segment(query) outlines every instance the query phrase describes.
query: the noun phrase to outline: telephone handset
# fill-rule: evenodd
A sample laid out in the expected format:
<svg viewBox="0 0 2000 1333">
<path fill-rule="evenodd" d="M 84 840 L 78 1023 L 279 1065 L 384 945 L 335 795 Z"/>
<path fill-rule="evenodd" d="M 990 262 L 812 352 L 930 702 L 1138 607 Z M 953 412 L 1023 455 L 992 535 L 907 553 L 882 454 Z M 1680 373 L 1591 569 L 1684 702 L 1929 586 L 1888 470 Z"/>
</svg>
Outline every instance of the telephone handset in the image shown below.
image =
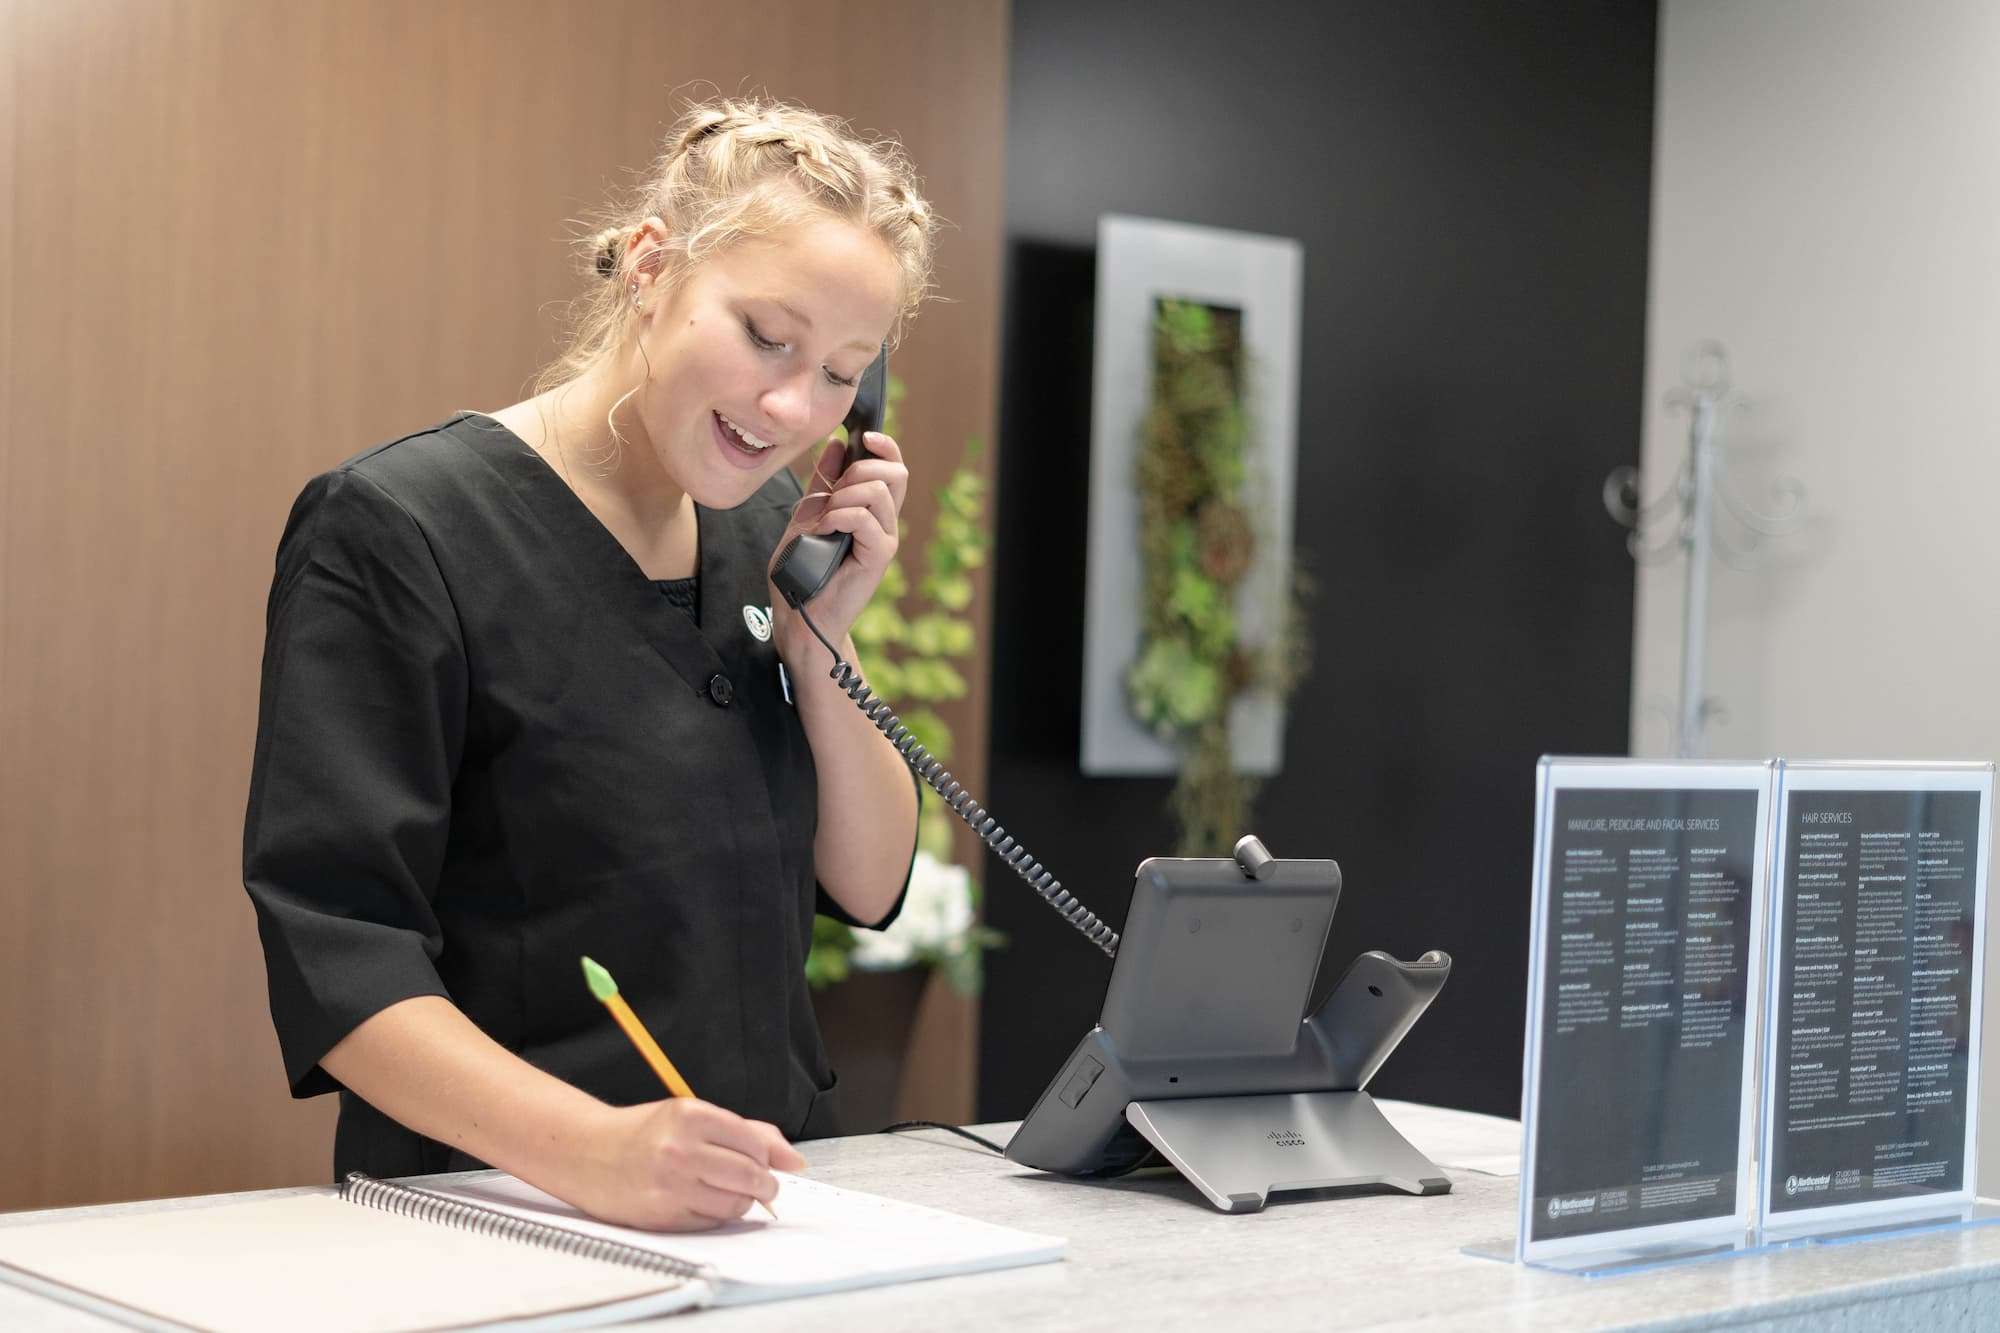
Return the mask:
<svg viewBox="0 0 2000 1333">
<path fill-rule="evenodd" d="M 913 736 L 883 701 L 874 699 L 864 681 L 813 623 L 804 605 L 820 592 L 851 549 L 852 537 L 844 532 L 827 535 L 801 534 L 792 538 L 779 553 L 770 570 L 772 584 L 834 658 L 830 676 L 895 747 L 909 765 L 988 846 L 1038 894 L 1107 955 L 1116 958 L 1119 936 L 1071 895 L 1001 827 Z M 843 422 L 847 435 L 846 466 L 866 456 L 862 433 L 881 430 L 887 401 L 887 346 L 861 376 L 853 404 Z"/>
<path fill-rule="evenodd" d="M 780 553 L 770 572 L 773 584 L 789 604 L 796 607 L 818 595 L 851 548 L 852 536 L 838 532 L 829 535 L 801 534 L 793 538 Z M 861 375 L 854 400 L 842 423 L 846 433 L 846 453 L 842 470 L 868 455 L 862 439 L 865 431 L 882 431 L 887 399 L 887 352 L 886 345 Z"/>
</svg>

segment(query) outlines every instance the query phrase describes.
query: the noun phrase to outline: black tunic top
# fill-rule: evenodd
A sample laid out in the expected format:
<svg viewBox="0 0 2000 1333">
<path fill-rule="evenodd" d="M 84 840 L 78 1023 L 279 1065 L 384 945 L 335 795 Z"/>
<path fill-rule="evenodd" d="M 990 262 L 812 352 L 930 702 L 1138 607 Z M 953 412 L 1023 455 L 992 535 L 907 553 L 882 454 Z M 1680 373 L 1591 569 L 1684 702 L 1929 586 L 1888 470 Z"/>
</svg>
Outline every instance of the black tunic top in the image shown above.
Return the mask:
<svg viewBox="0 0 2000 1333">
<path fill-rule="evenodd" d="M 663 580 L 655 580 L 656 585 L 670 604 L 680 609 L 699 624 L 699 574 L 687 578 Z"/>
<path fill-rule="evenodd" d="M 813 758 L 768 636 L 767 564 L 800 489 L 783 471 L 737 510 L 699 509 L 700 616 L 678 610 L 541 457 L 490 418 L 465 414 L 352 459 L 306 485 L 282 535 L 268 610 L 259 724 L 245 834 L 245 882 L 258 914 L 275 1024 L 294 1096 L 336 1089 L 317 1061 L 363 1019 L 407 997 L 445 995 L 500 1044 L 541 1068 L 616 1105 L 660 1099 L 655 1076 L 585 986 L 578 958 L 600 960 L 699 1095 L 803 1138 L 835 1132 L 828 1095 L 834 1085 L 802 973 L 815 910 L 850 920 L 815 884 L 812 861 L 817 796 Z M 334 1168 L 391 1176 L 479 1165 L 398 1125 L 343 1089 Z"/>
</svg>

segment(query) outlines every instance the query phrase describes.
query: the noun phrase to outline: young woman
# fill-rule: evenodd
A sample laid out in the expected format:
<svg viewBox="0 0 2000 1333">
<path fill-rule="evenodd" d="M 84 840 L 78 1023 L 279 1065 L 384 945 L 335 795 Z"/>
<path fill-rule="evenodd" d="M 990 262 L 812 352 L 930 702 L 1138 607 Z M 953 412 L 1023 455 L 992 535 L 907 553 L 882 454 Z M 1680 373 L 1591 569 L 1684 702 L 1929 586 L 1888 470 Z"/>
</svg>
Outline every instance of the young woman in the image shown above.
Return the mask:
<svg viewBox="0 0 2000 1333">
<path fill-rule="evenodd" d="M 908 477 L 895 441 L 876 433 L 851 467 L 833 436 L 863 372 L 927 294 L 934 221 L 899 148 L 857 140 L 841 123 L 785 103 L 726 101 L 694 108 L 672 133 L 638 197 L 591 245 L 595 281 L 570 349 L 533 398 L 489 414 L 470 412 L 360 455 L 307 484 L 282 536 L 268 612 L 259 726 L 245 834 L 245 884 L 257 909 L 275 1021 L 294 1096 L 341 1092 L 334 1169 L 392 1176 L 497 1165 L 604 1219 L 653 1228 L 710 1227 L 776 1194 L 771 1171 L 803 1165 L 787 1140 L 828 1134 L 832 1079 L 802 975 L 815 910 L 877 928 L 894 918 L 914 851 L 917 784 L 896 753 L 828 677 L 829 655 L 766 581 L 771 555 L 793 531 L 852 534 L 853 552 L 809 608 L 816 626 L 852 660 L 846 633 L 892 559 Z M 671 1100 L 583 983 L 580 956 L 601 961 L 702 1100 Z M 787 468 L 818 445 L 812 497 Z"/>
</svg>

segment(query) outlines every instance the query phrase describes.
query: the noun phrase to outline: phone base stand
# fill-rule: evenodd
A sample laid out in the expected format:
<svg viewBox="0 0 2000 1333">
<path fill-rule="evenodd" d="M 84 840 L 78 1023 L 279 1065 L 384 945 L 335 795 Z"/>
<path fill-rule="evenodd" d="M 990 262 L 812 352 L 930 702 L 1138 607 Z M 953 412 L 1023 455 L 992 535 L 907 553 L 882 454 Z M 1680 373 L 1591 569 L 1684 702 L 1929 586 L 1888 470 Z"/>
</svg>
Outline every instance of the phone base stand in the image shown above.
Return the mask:
<svg viewBox="0 0 2000 1333">
<path fill-rule="evenodd" d="M 1334 861 L 1277 859 L 1246 837 L 1233 859 L 1149 859 L 1140 868 L 1098 1025 L 1081 1039 L 1007 1145 L 1009 1159 L 1037 1169 L 1078 1177 L 1120 1176 L 1162 1155 L 1224 1213 L 1255 1212 L 1273 1192 L 1378 1184 L 1416 1194 L 1448 1193 L 1451 1182 L 1390 1125 L 1363 1089 L 1443 987 L 1452 961 L 1436 950 L 1408 963 L 1374 951 L 1357 957 L 1324 999 L 1307 1014 L 1340 891 L 1340 872 Z"/>
<path fill-rule="evenodd" d="M 1253 1212 L 1263 1208 L 1272 1193 L 1323 1188 L 1380 1185 L 1419 1195 L 1449 1192 L 1450 1180 L 1392 1127 L 1367 1092 L 1324 1091 L 1130 1102 L 1125 1109 L 1126 1120 L 1223 1213 Z"/>
</svg>

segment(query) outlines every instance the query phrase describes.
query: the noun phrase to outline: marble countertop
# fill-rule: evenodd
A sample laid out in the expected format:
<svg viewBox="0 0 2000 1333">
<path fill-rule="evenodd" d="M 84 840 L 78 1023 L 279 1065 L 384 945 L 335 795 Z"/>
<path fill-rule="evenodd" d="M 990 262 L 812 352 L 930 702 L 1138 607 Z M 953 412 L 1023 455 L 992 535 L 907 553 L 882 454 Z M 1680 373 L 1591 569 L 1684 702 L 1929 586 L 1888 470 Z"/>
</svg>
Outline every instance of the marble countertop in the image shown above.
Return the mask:
<svg viewBox="0 0 2000 1333">
<path fill-rule="evenodd" d="M 865 1327 L 870 1330 L 1211 1328 L 1238 1320 L 1244 1328 L 1445 1328 L 1815 1329 L 2000 1327 L 2000 1226 L 1764 1254 L 1615 1277 L 1586 1280 L 1462 1255 L 1461 1247 L 1500 1241 L 1512 1233 L 1519 1126 L 1510 1120 L 1385 1101 L 1384 1113 L 1453 1177 L 1452 1193 L 1430 1197 L 1339 1191 L 1278 1197 L 1260 1214 L 1219 1214 L 1176 1174 L 1151 1172 L 1114 1181 L 1078 1182 L 1019 1167 L 951 1134 L 930 1130 L 806 1144 L 811 1177 L 1070 1239 L 1068 1258 L 1055 1264 L 673 1317 L 721 1330 Z M 0 1285 L 0 1328 L 103 1330 L 102 1320 Z M 71 1217 L 175 1205 L 170 1201 L 64 1210 Z M 0 1216 L 0 1227 L 57 1215 L 44 1213 Z M 1011 1124 L 982 1127 L 1003 1142 Z"/>
</svg>

